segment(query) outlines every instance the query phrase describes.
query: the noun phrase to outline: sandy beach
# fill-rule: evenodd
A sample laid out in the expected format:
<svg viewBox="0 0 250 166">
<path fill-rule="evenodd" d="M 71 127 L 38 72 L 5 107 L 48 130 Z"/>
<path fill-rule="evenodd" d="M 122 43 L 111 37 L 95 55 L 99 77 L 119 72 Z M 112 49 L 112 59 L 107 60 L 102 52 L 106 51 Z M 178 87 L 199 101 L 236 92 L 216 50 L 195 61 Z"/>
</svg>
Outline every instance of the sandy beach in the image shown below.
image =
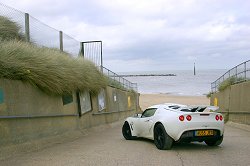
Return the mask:
<svg viewBox="0 0 250 166">
<path fill-rule="evenodd" d="M 152 105 L 164 103 L 177 103 L 189 105 L 208 105 L 210 104 L 210 100 L 205 96 L 178 96 L 163 94 L 140 94 L 140 98 L 139 101 L 141 109 L 144 110 L 148 107 Z"/>
</svg>

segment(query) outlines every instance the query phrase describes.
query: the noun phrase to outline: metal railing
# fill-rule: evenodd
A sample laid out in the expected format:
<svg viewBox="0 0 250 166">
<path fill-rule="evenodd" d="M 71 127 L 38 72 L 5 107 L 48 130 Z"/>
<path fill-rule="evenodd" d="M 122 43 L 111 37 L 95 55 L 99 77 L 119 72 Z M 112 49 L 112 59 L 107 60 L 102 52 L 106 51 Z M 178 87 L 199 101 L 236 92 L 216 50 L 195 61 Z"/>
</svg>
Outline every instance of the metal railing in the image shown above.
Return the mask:
<svg viewBox="0 0 250 166">
<path fill-rule="evenodd" d="M 27 13 L 22 12 L 10 7 L 0 3 L 0 15 L 14 22 L 20 26 L 20 33 L 24 35 L 27 42 L 31 42 L 36 45 L 41 47 L 56 48 L 68 53 L 74 58 L 78 58 L 76 57 L 81 56 L 93 62 L 97 67 L 101 67 L 101 71 L 106 72 L 105 74 L 111 78 L 111 80 L 120 82 L 123 87 L 127 89 L 132 89 L 137 91 L 137 85 L 134 83 L 132 83 L 116 74 L 108 69 L 103 67 L 102 46 L 102 41 L 92 41 L 80 42 L 70 36 L 47 25 L 35 18 L 31 16 Z"/>
<path fill-rule="evenodd" d="M 137 88 L 137 83 L 133 83 L 122 77 L 108 69 L 104 67 L 102 67 L 102 70 L 104 74 L 110 78 L 109 83 L 110 85 L 115 87 L 118 88 L 129 90 L 133 90 L 135 91 L 139 90 Z"/>
<path fill-rule="evenodd" d="M 211 83 L 211 91 L 212 93 L 217 92 L 221 83 L 230 78 L 236 78 L 234 79 L 233 80 L 233 84 L 240 83 L 238 82 L 246 81 L 250 79 L 250 60 L 248 60 L 236 66 L 229 70 L 215 81 Z"/>
</svg>

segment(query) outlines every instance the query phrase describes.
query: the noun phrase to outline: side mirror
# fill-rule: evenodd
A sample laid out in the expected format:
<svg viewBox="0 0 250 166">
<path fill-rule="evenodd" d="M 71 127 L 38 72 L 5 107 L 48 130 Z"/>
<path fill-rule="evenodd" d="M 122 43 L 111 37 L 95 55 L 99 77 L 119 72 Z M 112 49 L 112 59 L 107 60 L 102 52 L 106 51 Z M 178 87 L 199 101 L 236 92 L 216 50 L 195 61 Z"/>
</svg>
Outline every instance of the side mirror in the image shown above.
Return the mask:
<svg viewBox="0 0 250 166">
<path fill-rule="evenodd" d="M 142 114 L 135 114 L 133 117 L 141 118 Z"/>
</svg>

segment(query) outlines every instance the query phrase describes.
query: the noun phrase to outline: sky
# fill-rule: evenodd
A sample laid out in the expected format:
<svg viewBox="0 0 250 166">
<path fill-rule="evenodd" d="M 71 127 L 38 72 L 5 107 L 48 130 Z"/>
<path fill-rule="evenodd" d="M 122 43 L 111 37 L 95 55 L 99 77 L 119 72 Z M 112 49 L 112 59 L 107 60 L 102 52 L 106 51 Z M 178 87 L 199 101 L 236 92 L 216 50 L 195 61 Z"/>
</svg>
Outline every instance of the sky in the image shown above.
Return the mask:
<svg viewBox="0 0 250 166">
<path fill-rule="evenodd" d="M 103 43 L 103 65 L 114 72 L 158 71 L 181 70 L 192 70 L 195 62 L 197 70 L 208 69 L 230 69 L 238 64 L 250 59 L 250 0 L 69 0 L 0 0 L 0 2 L 16 9 L 27 13 L 56 29 L 60 30 L 80 41 L 101 40 Z"/>
</svg>

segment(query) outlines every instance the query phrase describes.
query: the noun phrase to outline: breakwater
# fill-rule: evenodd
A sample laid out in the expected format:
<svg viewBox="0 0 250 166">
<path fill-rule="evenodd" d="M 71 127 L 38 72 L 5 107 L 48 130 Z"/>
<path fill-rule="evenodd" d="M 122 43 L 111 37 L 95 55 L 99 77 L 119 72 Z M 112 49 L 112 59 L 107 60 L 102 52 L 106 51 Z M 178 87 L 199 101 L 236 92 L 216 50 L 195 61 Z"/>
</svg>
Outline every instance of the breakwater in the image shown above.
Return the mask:
<svg viewBox="0 0 250 166">
<path fill-rule="evenodd" d="M 125 77 L 135 77 L 139 76 L 143 77 L 152 76 L 176 76 L 176 74 L 130 74 L 126 75 L 120 75 L 118 76 Z"/>
</svg>

